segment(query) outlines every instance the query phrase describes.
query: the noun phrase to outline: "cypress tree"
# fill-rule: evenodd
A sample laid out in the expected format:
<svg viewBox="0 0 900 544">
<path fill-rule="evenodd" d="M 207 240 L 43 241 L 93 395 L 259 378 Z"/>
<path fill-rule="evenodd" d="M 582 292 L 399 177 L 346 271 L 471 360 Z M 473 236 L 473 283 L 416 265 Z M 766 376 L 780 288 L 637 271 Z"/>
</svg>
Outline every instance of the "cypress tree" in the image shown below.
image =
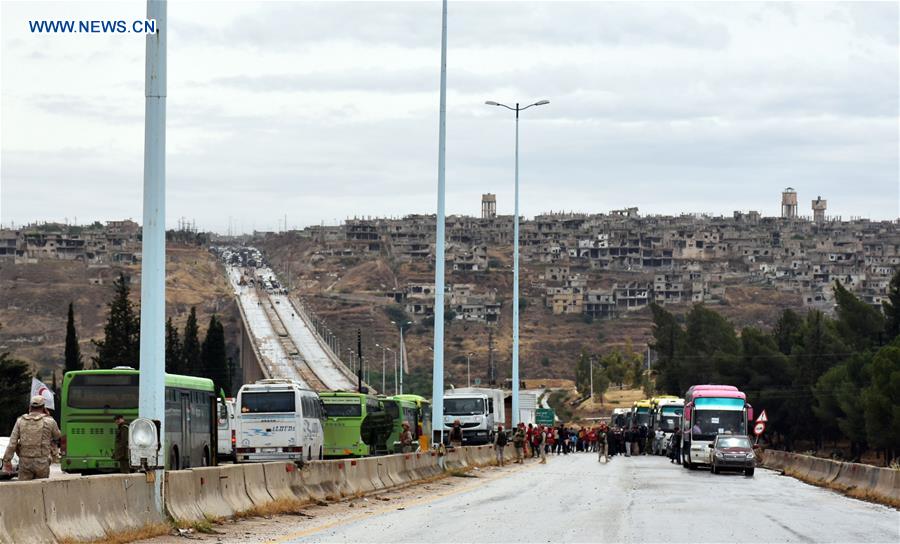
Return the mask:
<svg viewBox="0 0 900 544">
<path fill-rule="evenodd" d="M 203 369 L 201 355 L 201 347 L 199 339 L 195 306 L 191 308 L 183 333 L 182 358 L 183 370 L 185 374 L 194 375 L 203 375 Z"/>
<path fill-rule="evenodd" d="M 206 335 L 202 347 L 202 353 L 203 375 L 212 379 L 216 386 L 217 390 L 220 388 L 225 390 L 227 395 L 231 391 L 231 374 L 229 362 L 226 351 L 224 327 L 214 314 L 210 319 Z"/>
<path fill-rule="evenodd" d="M 129 299 L 130 288 L 128 281 L 122 273 L 114 283 L 115 294 L 113 299 L 109 304 L 109 316 L 104 329 L 104 339 L 100 341 L 91 340 L 97 348 L 97 355 L 92 357 L 95 367 L 103 369 L 109 369 L 118 366 L 130 366 L 138 369 L 139 363 L 139 354 L 140 332 L 139 318 L 132 303 Z"/>
<path fill-rule="evenodd" d="M 68 307 L 68 313 L 65 346 L 65 359 L 64 372 L 83 370 L 84 366 L 74 322 L 74 315 L 73 304 L 71 301 Z"/>
<path fill-rule="evenodd" d="M 166 372 L 174 374 L 184 374 L 183 351 L 181 341 L 177 330 L 173 325 L 171 318 L 167 318 L 165 326 L 165 362 Z"/>
<path fill-rule="evenodd" d="M 900 334 L 900 269 L 898 269 L 893 276 L 890 282 L 888 292 L 888 301 L 882 302 L 883 309 L 885 316 L 885 331 L 886 335 L 885 342 L 888 343 Z"/>
</svg>

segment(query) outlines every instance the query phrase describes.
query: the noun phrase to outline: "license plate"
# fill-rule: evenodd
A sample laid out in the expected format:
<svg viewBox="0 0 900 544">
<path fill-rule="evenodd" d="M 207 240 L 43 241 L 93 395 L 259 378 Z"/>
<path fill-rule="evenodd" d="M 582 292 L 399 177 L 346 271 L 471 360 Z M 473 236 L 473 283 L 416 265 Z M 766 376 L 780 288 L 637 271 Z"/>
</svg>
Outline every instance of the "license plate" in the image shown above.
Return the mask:
<svg viewBox="0 0 900 544">
<path fill-rule="evenodd" d="M 261 448 L 261 452 L 264 453 L 276 453 L 278 450 L 278 448 Z"/>
</svg>

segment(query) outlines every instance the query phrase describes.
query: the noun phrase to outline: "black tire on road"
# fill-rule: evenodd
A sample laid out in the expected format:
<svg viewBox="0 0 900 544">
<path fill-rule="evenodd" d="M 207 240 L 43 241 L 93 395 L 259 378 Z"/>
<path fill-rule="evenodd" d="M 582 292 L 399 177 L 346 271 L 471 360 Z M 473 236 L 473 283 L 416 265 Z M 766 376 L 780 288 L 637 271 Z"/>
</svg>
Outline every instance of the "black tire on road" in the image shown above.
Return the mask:
<svg viewBox="0 0 900 544">
<path fill-rule="evenodd" d="M 753 477 L 755 469 L 754 468 L 750 468 L 745 470 L 745 475 L 748 477 Z"/>
</svg>

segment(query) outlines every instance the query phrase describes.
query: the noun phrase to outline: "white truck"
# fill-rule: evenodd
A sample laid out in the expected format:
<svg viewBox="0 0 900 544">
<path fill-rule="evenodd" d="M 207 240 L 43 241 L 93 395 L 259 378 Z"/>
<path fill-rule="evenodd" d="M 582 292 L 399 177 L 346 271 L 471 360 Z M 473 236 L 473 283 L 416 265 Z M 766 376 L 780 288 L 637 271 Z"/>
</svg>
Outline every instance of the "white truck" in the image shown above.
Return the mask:
<svg viewBox="0 0 900 544">
<path fill-rule="evenodd" d="M 505 417 L 504 392 L 498 389 L 478 388 L 458 388 L 445 391 L 444 398 L 444 425 L 445 433 L 449 431 L 455 421 L 459 420 L 462 428 L 464 445 L 488 444 L 492 442 L 498 424 L 505 424 Z"/>
<path fill-rule="evenodd" d="M 316 392 L 301 387 L 297 382 L 287 379 L 265 379 L 241 387 L 236 400 L 235 439 L 235 462 L 246 462 L 323 459 L 324 449 L 324 431 L 322 422 L 326 413 Z"/>
<path fill-rule="evenodd" d="M 235 398 L 229 398 L 223 399 L 218 397 L 217 402 L 217 428 L 218 432 L 217 441 L 217 456 L 219 460 L 230 460 L 234 458 L 234 450 L 236 438 L 235 427 Z"/>
</svg>

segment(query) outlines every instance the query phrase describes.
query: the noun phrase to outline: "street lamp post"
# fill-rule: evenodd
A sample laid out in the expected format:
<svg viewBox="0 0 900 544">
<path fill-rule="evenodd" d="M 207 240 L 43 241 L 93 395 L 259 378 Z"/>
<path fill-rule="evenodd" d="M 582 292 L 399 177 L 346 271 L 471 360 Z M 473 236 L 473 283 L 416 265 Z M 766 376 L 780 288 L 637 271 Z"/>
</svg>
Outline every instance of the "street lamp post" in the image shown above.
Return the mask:
<svg viewBox="0 0 900 544">
<path fill-rule="evenodd" d="M 511 418 L 512 428 L 517 427 L 519 420 L 519 298 L 519 113 L 531 107 L 549 104 L 549 100 L 542 100 L 521 108 L 518 102 L 514 108 L 494 101 L 487 101 L 486 104 L 492 106 L 500 106 L 515 112 L 515 155 L 514 238 L 513 319 L 512 373 L 512 411 Z"/>
<path fill-rule="evenodd" d="M 403 332 L 405 327 L 413 323 L 410 321 L 400 323 L 393 321 L 390 322 L 398 326 L 400 337 L 400 345 L 398 350 L 400 355 L 399 374 L 399 394 L 403 394 L 403 376 L 405 368 L 404 365 L 404 339 Z M 408 364 L 407 360 L 406 364 Z"/>
<path fill-rule="evenodd" d="M 386 352 L 387 348 L 379 344 L 375 344 L 375 346 L 381 348 L 383 353 L 382 362 L 382 384 L 381 393 L 384 394 L 386 387 Z"/>
<path fill-rule="evenodd" d="M 472 354 L 468 352 L 467 357 L 467 387 L 471 387 L 470 365 L 470 358 Z"/>
</svg>

